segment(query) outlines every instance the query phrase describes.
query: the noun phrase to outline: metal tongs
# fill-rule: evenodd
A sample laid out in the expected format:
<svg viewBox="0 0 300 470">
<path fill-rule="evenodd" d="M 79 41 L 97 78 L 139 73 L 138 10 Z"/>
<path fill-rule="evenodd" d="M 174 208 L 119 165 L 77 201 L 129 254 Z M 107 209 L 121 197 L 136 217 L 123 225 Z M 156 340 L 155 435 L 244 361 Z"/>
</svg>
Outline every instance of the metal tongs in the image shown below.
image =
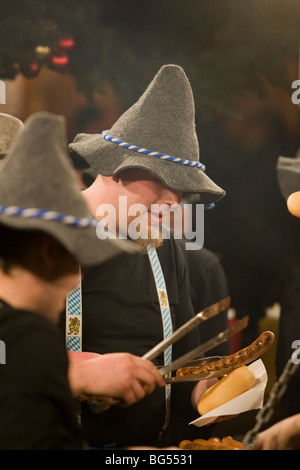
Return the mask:
<svg viewBox="0 0 300 470">
<path fill-rule="evenodd" d="M 230 306 L 230 296 L 206 308 L 191 319 L 158 344 L 145 354 L 142 358 L 151 361 L 158 356 L 169 346 L 173 344 L 186 335 L 201 323 L 215 316 L 225 310 Z M 172 362 L 170 365 L 164 366 L 158 368 L 161 374 L 165 375 L 185 365 L 190 361 L 202 355 L 216 346 L 227 340 L 235 333 L 246 327 L 248 323 L 248 316 L 236 322 L 224 331 L 202 345 L 199 346 Z M 100 413 L 106 410 L 111 406 L 120 402 L 120 400 L 111 398 L 106 398 L 99 401 L 91 403 L 91 410 L 95 413 Z M 204 374 L 193 374 L 192 378 L 188 375 L 180 377 L 172 377 L 166 378 L 166 383 L 185 381 L 191 380 L 196 381 L 205 379 Z M 207 362 L 216 359 L 216 357 L 203 359 Z M 206 376 L 211 376 L 209 372 Z"/>
<path fill-rule="evenodd" d="M 216 346 L 228 340 L 232 335 L 245 328 L 248 324 L 249 317 L 246 316 L 239 320 L 225 330 L 203 344 L 177 359 L 167 366 L 163 366 L 160 370 L 163 375 L 183 367 L 198 367 L 215 361 L 221 358 L 220 356 L 216 356 L 208 357 L 191 361 L 194 358 L 204 354 Z M 212 372 L 191 374 L 166 378 L 165 381 L 166 384 L 171 383 L 191 381 L 198 381 L 214 377 L 221 377 L 230 372 L 233 368 L 228 368 L 224 369 L 220 369 Z"/>
</svg>

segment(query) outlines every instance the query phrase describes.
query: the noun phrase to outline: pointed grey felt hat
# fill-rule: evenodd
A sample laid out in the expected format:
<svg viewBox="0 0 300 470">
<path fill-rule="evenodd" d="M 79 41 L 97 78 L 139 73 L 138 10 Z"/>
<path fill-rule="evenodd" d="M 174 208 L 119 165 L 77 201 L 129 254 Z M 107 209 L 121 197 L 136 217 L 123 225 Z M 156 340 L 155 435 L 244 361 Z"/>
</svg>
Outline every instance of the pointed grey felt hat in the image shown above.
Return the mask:
<svg viewBox="0 0 300 470">
<path fill-rule="evenodd" d="M 291 194 L 295 192 L 300 191 L 300 150 L 299 148 L 294 158 L 280 156 L 277 161 L 277 167 L 276 165 L 278 182 L 282 195 L 286 200 Z"/>
<path fill-rule="evenodd" d="M 176 65 L 164 65 L 158 72 L 139 100 L 124 113 L 115 123 L 110 130 L 101 134 L 78 134 L 70 145 L 70 150 L 84 158 L 95 171 L 105 176 L 111 176 L 123 170 L 133 168 L 141 168 L 149 171 L 161 181 L 167 187 L 187 193 L 198 193 L 200 197 L 200 203 L 207 204 L 214 203 L 225 195 L 225 191 L 215 184 L 203 171 L 205 167 L 199 161 L 199 146 L 195 128 L 195 114 L 193 93 L 189 82 L 183 69 Z"/>
<path fill-rule="evenodd" d="M 134 242 L 110 239 L 101 240 L 97 237 L 96 230 L 97 221 L 92 217 L 89 209 L 81 193 L 75 177 L 67 145 L 64 117 L 44 112 L 31 115 L 26 121 L 24 129 L 20 132 L 13 146 L 5 158 L 0 170 L 0 223 L 15 229 L 30 230 L 39 230 L 49 233 L 59 241 L 75 258 L 83 266 L 89 266 L 102 263 L 124 252 L 139 252 L 138 248 Z"/>
<path fill-rule="evenodd" d="M 23 122 L 19 119 L 11 115 L 3 113 L 0 113 L 0 160 L 3 159 L 10 149 L 14 142 L 19 132 L 23 130 L 24 126 Z"/>
</svg>

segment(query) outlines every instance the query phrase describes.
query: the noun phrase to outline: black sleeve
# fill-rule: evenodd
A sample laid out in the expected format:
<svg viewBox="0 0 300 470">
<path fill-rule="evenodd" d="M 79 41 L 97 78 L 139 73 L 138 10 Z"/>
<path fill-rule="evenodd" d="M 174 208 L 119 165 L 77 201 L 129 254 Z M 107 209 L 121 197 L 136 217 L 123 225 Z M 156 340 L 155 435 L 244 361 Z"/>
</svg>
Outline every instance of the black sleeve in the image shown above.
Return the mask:
<svg viewBox="0 0 300 470">
<path fill-rule="evenodd" d="M 177 383 L 172 385 L 171 394 L 171 410 L 170 425 L 164 438 L 167 445 L 177 443 L 184 438 L 187 439 L 193 439 L 199 437 L 207 438 L 210 431 L 211 431 L 209 426 L 199 432 L 199 429 L 189 424 L 193 420 L 199 417 L 199 415 L 192 405 L 191 400 L 191 395 L 196 383 L 194 382 L 188 382 L 184 383 Z M 186 261 L 181 251 L 176 242 L 175 253 L 177 280 L 178 303 L 175 311 L 176 329 L 194 316 L 194 311 L 190 295 L 190 286 Z M 177 358 L 196 347 L 200 344 L 199 329 L 197 327 L 173 346 L 174 352 Z"/>
<path fill-rule="evenodd" d="M 67 377 L 67 359 L 59 337 L 47 330 L 39 329 L 26 332 L 18 341 L 14 348 L 7 355 L 7 374 L 5 398 L 7 404 L 5 413 L 1 416 L 1 427 L 4 432 L 0 431 L 0 442 L 4 449 L 82 449 L 81 437 L 76 418 L 75 404 L 69 388 Z"/>
<path fill-rule="evenodd" d="M 187 268 L 189 277 L 191 294 L 191 299 L 195 314 L 201 311 L 205 308 L 225 298 L 229 295 L 228 285 L 225 273 L 220 261 L 216 254 L 204 247 L 198 250 L 186 250 L 185 244 L 185 240 L 175 240 L 180 247 L 187 264 Z M 207 341 L 228 327 L 227 310 L 226 310 L 210 320 L 199 325 L 200 338 L 201 342 Z M 229 355 L 229 342 L 225 342 L 210 351 L 208 355 Z"/>
<path fill-rule="evenodd" d="M 178 298 L 178 304 L 175 313 L 176 329 L 194 317 L 194 311 L 191 300 L 190 293 L 190 287 L 186 262 L 181 251 L 174 240 L 175 258 L 177 265 L 177 276 Z M 197 413 L 191 403 L 191 393 L 196 383 L 189 383 L 177 384 L 172 386 L 172 406 L 175 411 L 174 412 L 184 417 L 185 423 L 197 417 Z M 200 345 L 199 330 L 196 328 L 173 345 L 174 355 L 173 359 L 181 356 Z"/>
<path fill-rule="evenodd" d="M 186 262 L 180 249 L 174 241 L 175 256 L 177 272 L 177 282 L 178 302 L 175 313 L 175 328 L 177 329 L 188 321 L 194 317 L 194 311 L 191 299 L 190 285 Z M 174 345 L 175 358 L 183 355 L 200 344 L 199 330 L 195 327 L 190 333 L 185 336 Z"/>
</svg>

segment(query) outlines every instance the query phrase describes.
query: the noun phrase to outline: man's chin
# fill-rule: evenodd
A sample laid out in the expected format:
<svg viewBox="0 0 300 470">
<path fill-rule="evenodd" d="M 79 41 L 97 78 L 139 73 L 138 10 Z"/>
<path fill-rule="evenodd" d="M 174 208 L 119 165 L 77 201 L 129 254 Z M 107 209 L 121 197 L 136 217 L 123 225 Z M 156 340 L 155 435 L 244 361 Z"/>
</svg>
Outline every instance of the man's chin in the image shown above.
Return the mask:
<svg viewBox="0 0 300 470">
<path fill-rule="evenodd" d="M 147 248 L 149 244 L 155 249 L 156 249 L 162 245 L 163 243 L 163 237 L 161 236 L 158 238 L 153 239 L 149 238 L 139 238 L 135 240 L 139 246 L 142 250 L 143 254 L 147 252 Z"/>
</svg>

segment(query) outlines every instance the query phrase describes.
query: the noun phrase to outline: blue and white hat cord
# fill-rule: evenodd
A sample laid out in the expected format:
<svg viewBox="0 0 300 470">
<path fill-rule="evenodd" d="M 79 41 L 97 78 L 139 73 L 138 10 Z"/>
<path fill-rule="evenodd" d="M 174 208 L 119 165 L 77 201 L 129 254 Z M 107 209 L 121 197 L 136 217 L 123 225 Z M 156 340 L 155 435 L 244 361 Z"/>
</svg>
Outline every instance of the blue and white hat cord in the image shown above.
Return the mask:
<svg viewBox="0 0 300 470">
<path fill-rule="evenodd" d="M 204 165 L 198 161 L 193 161 L 169 155 L 151 150 L 146 149 L 142 147 L 131 144 L 110 135 L 108 130 L 102 132 L 102 136 L 104 140 L 114 143 L 120 146 L 129 150 L 134 151 L 140 153 L 144 155 L 152 156 L 157 158 L 192 167 L 200 169 L 205 172 L 205 165 Z"/>
<path fill-rule="evenodd" d="M 39 219 L 43 219 L 49 221 L 53 221 L 79 228 L 96 227 L 97 223 L 97 220 L 93 218 L 82 218 L 71 215 L 65 214 L 50 210 L 37 208 L 31 208 L 15 206 L 9 206 L 0 206 L 0 215 L 4 215 L 14 217 L 30 218 Z"/>
</svg>

